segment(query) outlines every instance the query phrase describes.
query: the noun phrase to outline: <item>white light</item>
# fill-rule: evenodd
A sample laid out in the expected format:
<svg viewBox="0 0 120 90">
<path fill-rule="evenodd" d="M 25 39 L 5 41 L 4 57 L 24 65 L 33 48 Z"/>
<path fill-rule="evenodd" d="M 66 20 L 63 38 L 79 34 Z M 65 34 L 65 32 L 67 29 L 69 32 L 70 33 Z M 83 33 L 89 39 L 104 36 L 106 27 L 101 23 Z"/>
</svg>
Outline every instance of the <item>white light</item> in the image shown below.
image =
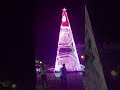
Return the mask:
<svg viewBox="0 0 120 90">
<path fill-rule="evenodd" d="M 60 77 L 61 76 L 61 72 L 60 71 L 58 72 L 54 72 L 54 74 L 56 77 Z"/>
<path fill-rule="evenodd" d="M 42 63 L 42 61 L 39 62 Z"/>
<path fill-rule="evenodd" d="M 117 76 L 118 73 L 114 70 L 112 70 L 111 73 L 112 76 Z"/>
<path fill-rule="evenodd" d="M 66 22 L 66 17 L 64 15 L 62 18 L 62 22 Z"/>
<path fill-rule="evenodd" d="M 81 58 L 84 59 L 84 56 L 82 54 Z"/>
<path fill-rule="evenodd" d="M 16 84 L 12 84 L 12 88 L 16 88 Z"/>
</svg>

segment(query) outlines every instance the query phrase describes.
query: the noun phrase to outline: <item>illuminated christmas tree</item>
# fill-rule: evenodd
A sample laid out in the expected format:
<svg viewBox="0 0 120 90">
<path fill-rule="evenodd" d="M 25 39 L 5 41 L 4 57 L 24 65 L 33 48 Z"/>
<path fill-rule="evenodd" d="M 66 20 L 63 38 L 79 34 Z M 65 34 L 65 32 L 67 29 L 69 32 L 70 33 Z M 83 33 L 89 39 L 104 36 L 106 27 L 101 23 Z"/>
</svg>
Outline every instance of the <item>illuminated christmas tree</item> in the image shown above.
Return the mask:
<svg viewBox="0 0 120 90">
<path fill-rule="evenodd" d="M 55 69 L 55 71 L 59 71 L 63 64 L 65 64 L 67 71 L 80 71 L 81 69 L 79 60 L 75 44 L 73 37 L 73 36 L 70 25 L 66 10 L 65 7 L 62 11 L 62 21 L 61 23 L 59 37 L 58 46 L 56 58 Z"/>
</svg>

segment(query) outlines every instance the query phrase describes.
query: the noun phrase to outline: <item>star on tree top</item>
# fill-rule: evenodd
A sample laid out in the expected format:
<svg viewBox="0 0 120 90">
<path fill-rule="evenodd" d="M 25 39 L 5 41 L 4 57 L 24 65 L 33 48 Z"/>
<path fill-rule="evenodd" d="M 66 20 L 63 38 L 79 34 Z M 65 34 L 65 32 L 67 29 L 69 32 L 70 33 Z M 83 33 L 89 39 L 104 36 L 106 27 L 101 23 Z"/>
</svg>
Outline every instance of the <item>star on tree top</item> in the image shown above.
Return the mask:
<svg viewBox="0 0 120 90">
<path fill-rule="evenodd" d="M 68 10 L 64 8 L 61 10 L 65 11 Z"/>
</svg>

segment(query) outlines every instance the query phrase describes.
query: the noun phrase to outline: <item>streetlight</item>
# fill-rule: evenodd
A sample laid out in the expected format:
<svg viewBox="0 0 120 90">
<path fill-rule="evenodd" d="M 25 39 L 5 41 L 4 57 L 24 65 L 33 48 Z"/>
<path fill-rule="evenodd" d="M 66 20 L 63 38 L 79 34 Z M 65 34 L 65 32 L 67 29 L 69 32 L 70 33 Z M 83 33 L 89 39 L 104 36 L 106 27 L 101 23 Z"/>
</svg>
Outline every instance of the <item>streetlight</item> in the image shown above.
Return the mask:
<svg viewBox="0 0 120 90">
<path fill-rule="evenodd" d="M 111 70 L 111 75 L 113 76 L 117 76 L 118 74 L 116 70 Z"/>
<path fill-rule="evenodd" d="M 82 54 L 81 57 L 81 59 L 84 59 L 85 58 Z"/>
</svg>

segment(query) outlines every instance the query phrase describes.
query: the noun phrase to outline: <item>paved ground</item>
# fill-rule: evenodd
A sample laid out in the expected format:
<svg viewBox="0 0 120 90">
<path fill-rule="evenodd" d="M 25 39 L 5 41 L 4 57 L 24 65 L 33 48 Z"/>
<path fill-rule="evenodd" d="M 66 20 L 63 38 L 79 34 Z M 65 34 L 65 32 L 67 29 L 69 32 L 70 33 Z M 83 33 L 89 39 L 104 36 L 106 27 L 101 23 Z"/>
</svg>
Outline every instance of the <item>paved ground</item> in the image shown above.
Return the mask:
<svg viewBox="0 0 120 90">
<path fill-rule="evenodd" d="M 78 73 L 68 73 L 67 76 L 67 86 L 68 84 L 67 90 L 84 90 L 83 88 L 83 84 L 82 81 L 83 83 L 83 78 L 82 74 Z M 44 89 L 45 90 L 62 90 L 61 87 L 61 79 L 60 78 L 56 78 L 54 74 L 55 73 L 47 73 L 49 87 Z M 38 84 L 36 86 L 36 90 L 43 90 L 41 88 L 40 77 L 38 76 L 39 77 Z"/>
</svg>

